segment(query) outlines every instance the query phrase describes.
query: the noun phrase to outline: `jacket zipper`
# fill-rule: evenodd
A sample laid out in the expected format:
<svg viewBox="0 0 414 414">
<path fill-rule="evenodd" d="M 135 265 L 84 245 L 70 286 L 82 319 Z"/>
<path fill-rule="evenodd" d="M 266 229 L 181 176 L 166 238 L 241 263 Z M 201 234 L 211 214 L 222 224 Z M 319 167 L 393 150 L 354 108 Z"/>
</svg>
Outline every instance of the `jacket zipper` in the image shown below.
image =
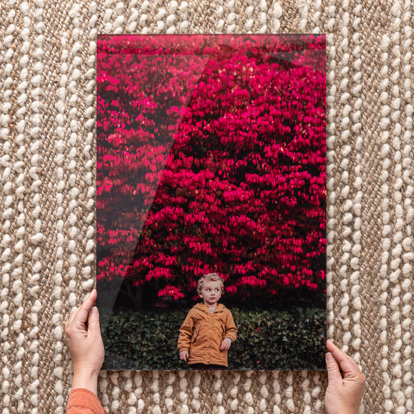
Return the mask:
<svg viewBox="0 0 414 414">
<path fill-rule="evenodd" d="M 208 362 L 210 365 L 210 352 L 211 346 L 212 334 L 213 328 L 212 330 L 213 322 L 213 315 L 214 314 L 210 313 L 210 336 L 209 341 L 208 358 Z"/>
</svg>

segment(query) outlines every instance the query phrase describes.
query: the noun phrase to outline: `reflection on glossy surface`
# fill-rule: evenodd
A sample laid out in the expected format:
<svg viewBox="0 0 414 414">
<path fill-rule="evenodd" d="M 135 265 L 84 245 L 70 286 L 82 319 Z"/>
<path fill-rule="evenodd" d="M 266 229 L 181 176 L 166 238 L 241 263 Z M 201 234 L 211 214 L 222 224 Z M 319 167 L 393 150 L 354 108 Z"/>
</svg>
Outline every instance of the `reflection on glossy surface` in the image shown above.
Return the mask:
<svg viewBox="0 0 414 414">
<path fill-rule="evenodd" d="M 98 305 L 101 310 L 155 310 L 189 308 L 197 299 L 195 285 L 200 275 L 215 271 L 225 280 L 226 291 L 223 299 L 229 305 L 247 308 L 288 309 L 296 306 L 321 308 L 325 307 L 326 207 L 325 62 L 325 36 L 305 35 L 191 35 L 129 36 L 99 35 L 98 39 L 97 74 L 97 269 Z"/>
</svg>

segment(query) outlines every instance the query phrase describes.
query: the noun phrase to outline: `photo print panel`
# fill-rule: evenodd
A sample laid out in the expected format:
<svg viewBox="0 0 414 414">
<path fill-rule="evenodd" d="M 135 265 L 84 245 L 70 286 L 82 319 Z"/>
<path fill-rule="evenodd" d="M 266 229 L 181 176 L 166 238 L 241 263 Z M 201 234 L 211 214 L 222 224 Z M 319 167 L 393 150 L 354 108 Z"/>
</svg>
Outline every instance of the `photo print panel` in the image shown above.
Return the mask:
<svg viewBox="0 0 414 414">
<path fill-rule="evenodd" d="M 106 355 L 103 370 L 227 369 L 234 370 L 325 370 L 326 322 L 326 35 L 296 34 L 292 35 L 97 35 L 97 92 L 96 279 L 101 326 Z"/>
</svg>

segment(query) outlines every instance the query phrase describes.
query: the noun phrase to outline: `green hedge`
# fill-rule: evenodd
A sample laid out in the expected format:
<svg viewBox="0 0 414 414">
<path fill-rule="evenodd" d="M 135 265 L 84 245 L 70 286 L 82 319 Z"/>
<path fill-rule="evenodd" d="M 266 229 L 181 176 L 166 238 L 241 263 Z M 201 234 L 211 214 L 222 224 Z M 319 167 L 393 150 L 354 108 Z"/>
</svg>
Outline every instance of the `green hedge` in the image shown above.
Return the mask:
<svg viewBox="0 0 414 414">
<path fill-rule="evenodd" d="M 307 370 L 325 370 L 326 329 L 325 309 L 306 309 L 298 308 L 293 311 L 243 310 L 232 308 L 233 317 L 238 330 L 238 337 L 229 350 L 229 369 L 239 370 L 248 369 Z M 187 364 L 179 360 L 178 351 L 176 345 L 180 326 L 187 314 L 187 310 L 176 310 L 174 311 L 147 311 L 143 312 L 119 311 L 109 314 L 101 314 L 102 333 L 106 352 L 104 369 L 188 369 Z"/>
</svg>

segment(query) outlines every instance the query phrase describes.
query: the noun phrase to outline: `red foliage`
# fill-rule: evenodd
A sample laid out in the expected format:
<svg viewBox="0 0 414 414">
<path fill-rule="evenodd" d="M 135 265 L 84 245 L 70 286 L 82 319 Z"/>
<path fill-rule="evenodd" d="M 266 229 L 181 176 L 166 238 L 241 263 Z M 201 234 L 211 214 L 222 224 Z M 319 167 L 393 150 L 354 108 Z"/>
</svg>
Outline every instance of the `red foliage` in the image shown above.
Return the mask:
<svg viewBox="0 0 414 414">
<path fill-rule="evenodd" d="M 97 279 L 131 278 L 136 285 L 156 287 L 159 297 L 169 296 L 176 300 L 194 294 L 196 279 L 205 272 L 216 271 L 226 280 L 226 292 L 231 295 L 248 295 L 256 289 L 266 295 L 273 295 L 283 286 L 305 286 L 315 290 L 325 277 L 325 205 L 326 199 L 325 178 L 326 146 L 325 121 L 325 37 L 312 35 L 280 36 L 239 35 L 235 36 L 124 36 L 100 35 L 98 39 L 97 84 L 97 240 L 98 250 Z"/>
</svg>

